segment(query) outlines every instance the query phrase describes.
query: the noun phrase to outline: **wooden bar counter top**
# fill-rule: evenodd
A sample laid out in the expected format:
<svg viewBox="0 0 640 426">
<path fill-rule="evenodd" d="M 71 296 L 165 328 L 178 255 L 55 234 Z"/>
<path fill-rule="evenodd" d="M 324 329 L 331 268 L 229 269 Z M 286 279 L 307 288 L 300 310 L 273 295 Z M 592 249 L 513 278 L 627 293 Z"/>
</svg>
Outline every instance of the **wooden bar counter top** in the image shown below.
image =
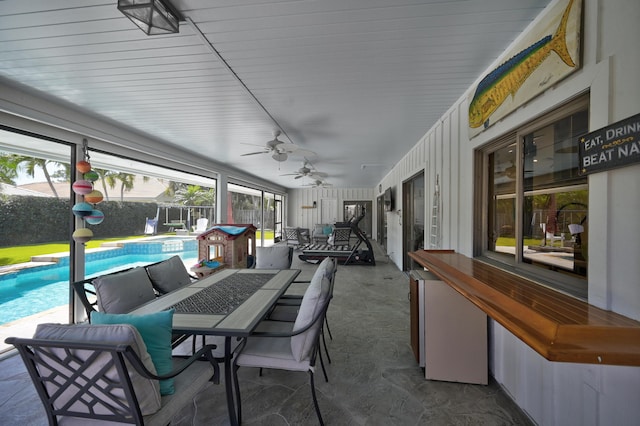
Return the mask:
<svg viewBox="0 0 640 426">
<path fill-rule="evenodd" d="M 618 314 L 598 308 L 587 303 L 475 259 L 470 258 L 450 250 L 419 250 L 408 254 L 411 258 L 444 281 L 549 361 L 634 366 L 640 366 L 640 322 Z"/>
</svg>

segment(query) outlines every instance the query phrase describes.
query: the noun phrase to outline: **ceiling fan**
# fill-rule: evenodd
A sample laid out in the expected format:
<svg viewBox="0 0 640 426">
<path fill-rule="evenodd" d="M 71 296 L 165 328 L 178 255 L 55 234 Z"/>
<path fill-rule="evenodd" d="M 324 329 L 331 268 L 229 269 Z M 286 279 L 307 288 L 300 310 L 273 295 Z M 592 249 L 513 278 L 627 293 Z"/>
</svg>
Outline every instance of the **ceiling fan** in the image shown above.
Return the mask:
<svg viewBox="0 0 640 426">
<path fill-rule="evenodd" d="M 261 154 L 270 154 L 273 159 L 278 162 L 283 162 L 287 160 L 289 155 L 293 155 L 305 157 L 308 156 L 315 156 L 316 154 L 312 151 L 299 148 L 298 146 L 292 143 L 286 143 L 277 139 L 281 132 L 280 130 L 275 130 L 273 134 L 274 139 L 267 142 L 264 147 L 263 150 L 244 154 L 241 156 L 245 156 Z M 253 143 L 248 145 L 254 145 Z"/>
<path fill-rule="evenodd" d="M 305 177 L 310 177 L 314 179 L 321 179 L 329 176 L 325 173 L 316 171 L 314 167 L 307 161 L 305 161 L 302 167 L 295 172 L 281 175 L 282 176 L 295 176 L 294 180 L 295 179 L 299 179 Z"/>
<path fill-rule="evenodd" d="M 309 186 L 313 188 L 321 187 L 322 188 L 327 188 L 332 186 L 332 184 L 328 183 L 323 180 L 319 179 L 315 179 L 312 183 L 301 185 L 304 186 Z"/>
</svg>

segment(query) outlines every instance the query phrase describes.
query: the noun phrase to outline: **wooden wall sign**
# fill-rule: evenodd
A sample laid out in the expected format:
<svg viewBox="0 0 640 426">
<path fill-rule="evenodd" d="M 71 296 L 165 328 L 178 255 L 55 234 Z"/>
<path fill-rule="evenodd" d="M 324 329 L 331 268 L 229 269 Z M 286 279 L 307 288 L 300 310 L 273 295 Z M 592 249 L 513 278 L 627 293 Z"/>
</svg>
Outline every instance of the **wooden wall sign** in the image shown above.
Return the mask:
<svg viewBox="0 0 640 426">
<path fill-rule="evenodd" d="M 607 170 L 640 162 L 640 114 L 633 116 L 578 138 L 578 148 L 580 168 L 578 172 L 582 175 Z"/>
</svg>

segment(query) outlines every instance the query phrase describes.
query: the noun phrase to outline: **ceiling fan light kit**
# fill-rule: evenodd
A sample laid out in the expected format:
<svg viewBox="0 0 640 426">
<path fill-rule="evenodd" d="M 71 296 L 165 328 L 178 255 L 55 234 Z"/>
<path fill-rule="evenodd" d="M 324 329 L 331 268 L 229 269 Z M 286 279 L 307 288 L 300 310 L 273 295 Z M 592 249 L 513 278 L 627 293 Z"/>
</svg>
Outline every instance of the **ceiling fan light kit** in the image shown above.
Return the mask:
<svg viewBox="0 0 640 426">
<path fill-rule="evenodd" d="M 275 152 L 272 156 L 273 159 L 278 162 L 283 162 L 287 160 L 288 158 L 288 154 L 286 153 Z"/>
</svg>

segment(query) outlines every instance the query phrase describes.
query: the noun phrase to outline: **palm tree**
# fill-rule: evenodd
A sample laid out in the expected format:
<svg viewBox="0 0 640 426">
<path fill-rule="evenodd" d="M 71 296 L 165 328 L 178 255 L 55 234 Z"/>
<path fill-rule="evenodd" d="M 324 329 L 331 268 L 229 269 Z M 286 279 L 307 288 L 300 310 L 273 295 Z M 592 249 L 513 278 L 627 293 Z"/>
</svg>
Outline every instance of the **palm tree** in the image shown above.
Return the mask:
<svg viewBox="0 0 640 426">
<path fill-rule="evenodd" d="M 109 196 L 107 188 L 114 189 L 116 184 L 117 179 L 116 177 L 118 173 L 110 170 L 104 169 L 99 169 L 95 168 L 93 169 L 98 175 L 100 181 L 102 185 L 102 190 L 104 197 L 105 201 L 109 201 Z"/>
<path fill-rule="evenodd" d="M 175 200 L 187 206 L 191 206 L 204 205 L 207 200 L 208 191 L 204 190 L 201 186 L 197 185 L 186 185 L 188 186 L 177 189 L 175 193 Z"/>
<path fill-rule="evenodd" d="M 56 190 L 51 177 L 47 168 L 47 165 L 52 164 L 59 165 L 60 163 L 53 161 L 45 159 L 33 157 L 21 157 L 20 166 L 22 166 L 27 174 L 32 177 L 35 177 L 35 173 L 38 168 L 42 169 L 43 173 L 48 184 L 52 192 L 56 198 L 60 198 Z"/>
<path fill-rule="evenodd" d="M 66 163 L 58 163 L 61 167 L 56 170 L 52 176 L 52 178 L 59 182 L 70 182 L 71 180 L 71 168 L 70 164 Z"/>
<path fill-rule="evenodd" d="M 14 154 L 0 153 L 0 182 L 6 184 L 15 185 L 15 180 L 19 174 L 17 172 L 20 161 L 20 157 Z"/>
<path fill-rule="evenodd" d="M 120 202 L 124 201 L 124 191 L 130 191 L 134 186 L 136 175 L 128 173 L 120 172 L 113 175 L 115 181 L 120 181 Z M 149 180 L 149 177 L 143 175 L 143 181 L 146 182 Z"/>
<path fill-rule="evenodd" d="M 127 173 L 117 173 L 116 178 L 120 183 L 120 202 L 124 201 L 124 194 L 125 190 L 130 191 L 134 185 L 135 175 Z"/>
<path fill-rule="evenodd" d="M 186 184 L 174 181 L 169 181 L 167 187 L 164 192 L 164 194 L 170 197 L 174 197 L 177 191 L 181 189 L 186 189 L 188 185 Z"/>
<path fill-rule="evenodd" d="M 182 185 L 175 193 L 175 200 L 180 203 L 186 206 L 213 206 L 215 203 L 215 189 L 211 188 L 203 188 L 198 185 L 189 185 L 179 184 Z M 190 211 L 192 207 L 188 207 Z M 191 216 L 191 212 L 189 212 L 189 216 Z"/>
</svg>

